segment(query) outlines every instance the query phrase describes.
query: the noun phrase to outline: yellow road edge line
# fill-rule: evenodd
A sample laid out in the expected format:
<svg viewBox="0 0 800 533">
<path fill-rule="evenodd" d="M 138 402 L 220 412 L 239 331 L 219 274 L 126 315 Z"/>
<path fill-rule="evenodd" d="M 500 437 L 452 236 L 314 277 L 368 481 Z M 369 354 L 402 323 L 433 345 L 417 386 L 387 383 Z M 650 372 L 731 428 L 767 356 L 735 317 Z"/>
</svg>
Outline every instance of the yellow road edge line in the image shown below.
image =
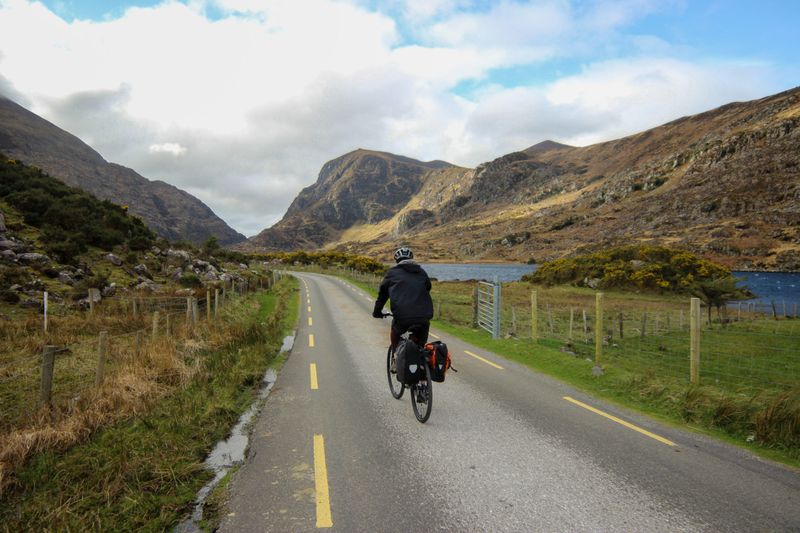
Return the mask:
<svg viewBox="0 0 800 533">
<path fill-rule="evenodd" d="M 498 369 L 502 370 L 505 369 L 501 366 L 488 360 L 469 351 L 465 350 L 465 353 L 485 363 Z"/>
<path fill-rule="evenodd" d="M 317 368 L 315 363 L 310 363 L 310 386 L 311 390 L 318 390 Z"/>
<path fill-rule="evenodd" d="M 313 325 L 312 322 L 312 317 L 309 316 L 308 319 L 308 326 L 312 326 Z"/>
<path fill-rule="evenodd" d="M 601 416 L 605 417 L 626 427 L 667 445 L 672 446 L 677 446 L 677 444 L 665 438 L 655 434 L 628 422 L 618 418 L 568 396 L 564 396 L 563 399 Z"/>
<path fill-rule="evenodd" d="M 429 332 L 429 335 L 437 339 L 441 338 L 435 334 L 431 332 Z"/>
<path fill-rule="evenodd" d="M 309 334 L 309 347 L 314 347 L 315 345 L 314 340 L 314 336 L 313 334 Z"/>
<path fill-rule="evenodd" d="M 324 439 L 322 435 L 314 435 L 314 466 L 316 497 L 316 528 L 328 528 L 333 526 L 331 514 L 329 492 L 325 454 Z"/>
</svg>

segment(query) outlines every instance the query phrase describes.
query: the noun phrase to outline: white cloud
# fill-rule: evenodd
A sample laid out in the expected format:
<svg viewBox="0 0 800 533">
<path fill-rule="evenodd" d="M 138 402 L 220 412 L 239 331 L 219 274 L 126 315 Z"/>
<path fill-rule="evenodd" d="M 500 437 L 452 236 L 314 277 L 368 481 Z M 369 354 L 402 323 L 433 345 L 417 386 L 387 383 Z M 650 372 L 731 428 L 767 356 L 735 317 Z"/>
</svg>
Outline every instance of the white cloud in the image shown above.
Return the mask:
<svg viewBox="0 0 800 533">
<path fill-rule="evenodd" d="M 161 144 L 154 144 L 150 145 L 149 150 L 152 153 L 164 153 L 171 154 L 174 156 L 178 156 L 182 155 L 186 153 L 187 149 L 178 143 L 163 143 Z"/>
<path fill-rule="evenodd" d="M 425 160 L 444 159 L 469 167 L 548 138 L 578 144 L 607 140 L 733 100 L 762 96 L 777 89 L 769 65 L 670 60 L 672 44 L 648 35 L 625 35 L 622 28 L 644 13 L 679 4 L 681 0 L 568 1 L 384 0 L 376 10 L 368 0 L 189 0 L 185 3 L 171 0 L 150 8 L 131 8 L 113 20 L 66 22 L 39 3 L 22 0 L 0 0 L 0 90 L 49 120 L 82 138 L 109 160 L 129 166 L 150 179 L 161 179 L 195 194 L 235 228 L 250 236 L 277 221 L 301 188 L 313 182 L 323 162 L 360 147 L 384 150 Z M 494 69 L 540 65 L 551 57 L 580 57 L 587 65 L 578 73 L 555 82 L 507 87 L 493 85 Z M 628 47 L 648 56 L 607 61 L 598 50 Z M 474 86 L 468 98 L 454 91 L 465 81 Z M 212 9 L 223 17 L 207 18 Z"/>
</svg>

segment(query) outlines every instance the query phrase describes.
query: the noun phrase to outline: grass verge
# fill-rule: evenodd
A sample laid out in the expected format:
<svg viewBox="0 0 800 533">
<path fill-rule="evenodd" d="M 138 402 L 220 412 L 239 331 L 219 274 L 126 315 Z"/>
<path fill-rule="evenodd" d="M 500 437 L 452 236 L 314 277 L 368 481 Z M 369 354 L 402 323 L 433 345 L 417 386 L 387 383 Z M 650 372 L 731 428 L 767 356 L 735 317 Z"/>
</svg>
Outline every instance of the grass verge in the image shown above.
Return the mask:
<svg viewBox="0 0 800 533">
<path fill-rule="evenodd" d="M 0 501 L 0 522 L 3 531 L 44 530 L 160 531 L 171 528 L 190 511 L 197 492 L 211 475 L 203 466 L 204 459 L 215 443 L 226 435 L 241 413 L 252 403 L 262 375 L 279 350 L 283 334 L 295 326 L 298 309 L 296 280 L 287 277 L 271 291 L 242 298 L 240 302 L 241 335 L 221 349 L 204 351 L 194 355 L 198 369 L 190 382 L 155 401 L 134 416 L 95 433 L 87 441 L 64 452 L 53 450 L 37 454 L 16 472 L 16 480 Z"/>
</svg>

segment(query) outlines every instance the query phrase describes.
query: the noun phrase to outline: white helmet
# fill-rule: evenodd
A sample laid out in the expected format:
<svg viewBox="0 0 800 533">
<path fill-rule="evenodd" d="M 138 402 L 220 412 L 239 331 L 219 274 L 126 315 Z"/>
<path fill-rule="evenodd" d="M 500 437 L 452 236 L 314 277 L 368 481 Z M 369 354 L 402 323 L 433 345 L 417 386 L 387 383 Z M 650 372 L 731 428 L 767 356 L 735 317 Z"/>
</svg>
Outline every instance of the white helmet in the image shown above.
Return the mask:
<svg viewBox="0 0 800 533">
<path fill-rule="evenodd" d="M 397 264 L 398 263 L 403 260 L 413 259 L 414 255 L 411 249 L 407 247 L 402 247 L 397 249 L 394 253 L 394 258 Z"/>
</svg>

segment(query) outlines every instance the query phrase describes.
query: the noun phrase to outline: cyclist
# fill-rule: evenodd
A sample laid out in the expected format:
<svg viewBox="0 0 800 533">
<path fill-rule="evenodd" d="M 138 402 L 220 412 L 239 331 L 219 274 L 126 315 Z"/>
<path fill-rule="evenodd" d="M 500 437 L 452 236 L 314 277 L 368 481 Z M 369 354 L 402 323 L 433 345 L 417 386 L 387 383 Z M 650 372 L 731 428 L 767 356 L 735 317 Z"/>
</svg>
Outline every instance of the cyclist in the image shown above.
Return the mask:
<svg viewBox="0 0 800 533">
<path fill-rule="evenodd" d="M 415 262 L 412 250 L 404 246 L 393 252 L 396 265 L 389 269 L 380 285 L 378 295 L 373 312 L 373 318 L 383 318 L 382 310 L 387 300 L 389 300 L 393 317 L 390 336 L 392 347 L 396 347 L 403 333 L 410 331 L 416 343 L 423 346 L 427 343 L 430 325 L 430 320 L 433 316 L 433 304 L 430 296 L 431 282 L 427 274 L 419 264 Z"/>
</svg>

